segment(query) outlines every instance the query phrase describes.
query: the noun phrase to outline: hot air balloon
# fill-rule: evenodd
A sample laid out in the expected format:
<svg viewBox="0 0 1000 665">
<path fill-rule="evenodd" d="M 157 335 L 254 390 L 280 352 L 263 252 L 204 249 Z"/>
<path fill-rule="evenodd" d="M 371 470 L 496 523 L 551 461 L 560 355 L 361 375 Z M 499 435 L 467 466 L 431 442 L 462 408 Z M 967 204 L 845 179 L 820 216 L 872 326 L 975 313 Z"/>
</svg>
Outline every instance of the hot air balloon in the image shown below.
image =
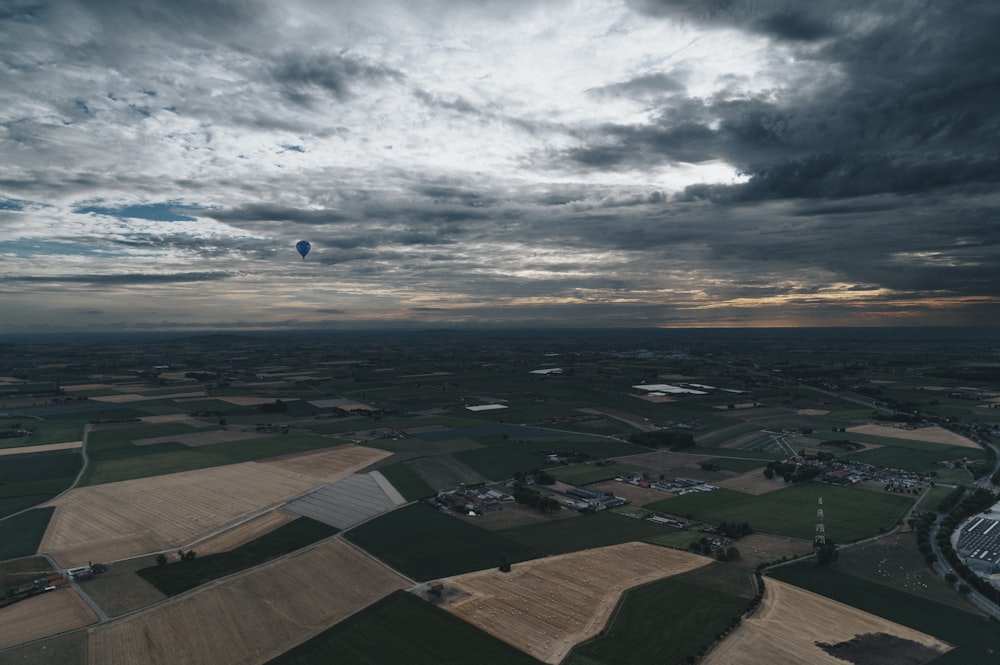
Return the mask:
<svg viewBox="0 0 1000 665">
<path fill-rule="evenodd" d="M 309 252 L 311 248 L 311 245 L 308 241 L 302 240 L 295 245 L 296 249 L 303 259 L 304 260 L 306 256 Z"/>
</svg>

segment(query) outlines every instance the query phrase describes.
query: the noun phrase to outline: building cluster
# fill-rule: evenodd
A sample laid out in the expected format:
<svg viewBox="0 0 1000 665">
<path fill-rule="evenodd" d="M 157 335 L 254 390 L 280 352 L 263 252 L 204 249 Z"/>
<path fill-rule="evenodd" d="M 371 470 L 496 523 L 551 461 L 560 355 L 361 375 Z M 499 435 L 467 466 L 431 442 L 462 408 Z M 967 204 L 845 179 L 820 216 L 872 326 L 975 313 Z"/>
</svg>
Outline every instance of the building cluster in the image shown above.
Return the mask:
<svg viewBox="0 0 1000 665">
<path fill-rule="evenodd" d="M 502 510 L 506 504 L 513 504 L 515 500 L 513 496 L 495 489 L 486 489 L 483 484 L 472 486 L 461 485 L 455 490 L 440 492 L 430 501 L 440 507 L 459 512 L 471 512 L 479 515 Z"/>
<path fill-rule="evenodd" d="M 978 574 L 985 576 L 1000 575 L 1000 515 L 995 506 L 993 511 L 973 516 L 961 528 L 958 535 L 956 550 L 967 566 Z"/>
<path fill-rule="evenodd" d="M 567 507 L 583 511 L 600 511 L 629 504 L 628 500 L 614 495 L 579 487 L 574 487 L 564 492 L 568 499 L 562 503 Z"/>
<path fill-rule="evenodd" d="M 706 492 L 718 489 L 718 487 L 708 484 L 704 481 L 688 477 L 677 477 L 670 479 L 661 478 L 657 481 L 651 481 L 644 478 L 641 474 L 629 473 L 615 478 L 616 481 L 638 486 L 681 495 L 693 492 Z"/>
<path fill-rule="evenodd" d="M 906 470 L 880 467 L 860 462 L 846 462 L 835 460 L 825 460 L 807 459 L 799 456 L 786 459 L 784 464 L 794 464 L 800 467 L 813 467 L 819 469 L 815 478 L 822 482 L 835 485 L 849 486 L 868 481 L 883 483 L 885 491 L 917 494 L 927 486 L 927 479 L 920 474 Z"/>
</svg>

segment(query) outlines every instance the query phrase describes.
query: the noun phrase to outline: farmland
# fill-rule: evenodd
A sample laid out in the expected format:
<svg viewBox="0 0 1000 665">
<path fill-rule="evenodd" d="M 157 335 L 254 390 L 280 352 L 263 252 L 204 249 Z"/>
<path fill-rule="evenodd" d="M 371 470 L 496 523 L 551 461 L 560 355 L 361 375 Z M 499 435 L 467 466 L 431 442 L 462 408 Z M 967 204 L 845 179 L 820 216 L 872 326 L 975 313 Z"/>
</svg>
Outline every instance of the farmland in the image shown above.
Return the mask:
<svg viewBox="0 0 1000 665">
<path fill-rule="evenodd" d="M 542 555 L 537 550 L 497 533 L 478 528 L 454 516 L 447 515 L 421 504 L 413 504 L 387 514 L 348 531 L 345 537 L 410 578 L 420 581 L 498 566 L 501 556 L 512 562 L 522 561 Z"/>
<path fill-rule="evenodd" d="M 166 595 L 172 596 L 225 576 L 259 565 L 277 557 L 297 550 L 336 533 L 337 529 L 307 518 L 298 518 L 229 551 L 199 556 L 192 560 L 175 562 L 170 564 L 140 569 L 137 573 Z"/>
<path fill-rule="evenodd" d="M 54 510 L 53 508 L 40 508 L 28 511 L 6 519 L 0 522 L 0 560 L 28 556 L 36 552 L 48 526 Z"/>
<path fill-rule="evenodd" d="M 269 662 L 266 665 L 326 665 L 334 652 L 344 663 L 363 663 L 425 665 L 468 662 L 473 653 L 476 665 L 540 665 L 540 661 L 407 592 L 398 591 Z"/>
<path fill-rule="evenodd" d="M 31 436 L 9 429 L 0 440 L 0 514 L 43 505 L 0 522 L 0 559 L 44 553 L 61 567 L 103 561 L 110 569 L 80 586 L 111 620 L 66 636 L 0 654 L 0 661 L 78 665 L 109 662 L 320 663 L 335 651 L 349 661 L 384 665 L 469 662 L 538 664 L 565 656 L 564 665 L 616 665 L 628 661 L 682 663 L 702 650 L 750 601 L 754 566 L 810 554 L 819 497 L 823 497 L 827 538 L 842 544 L 874 536 L 873 542 L 841 549 L 839 560 L 824 568 L 778 567 L 774 576 L 798 575 L 800 586 L 831 584 L 855 607 L 909 626 L 922 615 L 942 618 L 915 628 L 957 646 L 934 662 L 979 665 L 996 640 L 971 634 L 982 619 L 926 565 L 907 529 L 890 534 L 914 499 L 870 481 L 851 487 L 764 477 L 768 461 L 821 454 L 937 473 L 922 507 L 933 509 L 954 485 L 988 480 L 990 453 L 975 443 L 1000 439 L 995 395 L 973 381 L 933 374 L 979 369 L 989 346 L 905 346 L 792 340 L 787 332 L 617 331 L 612 335 L 559 331 L 542 337 L 502 330 L 473 335 L 447 329 L 398 334 L 324 332 L 315 336 L 195 335 L 172 341 L 36 347 L 0 344 L 0 384 L 14 395 L 0 401 L 0 427 L 30 424 Z M 476 504 L 483 514 L 398 503 L 419 500 L 464 483 L 469 493 L 496 489 L 530 499 L 519 483 L 566 506 L 574 485 L 632 502 L 606 510 L 535 509 L 531 503 Z M 728 561 L 690 553 L 711 546 L 711 534 L 677 529 L 644 519 L 653 511 L 693 518 L 690 527 L 747 522 L 756 532 L 721 546 L 739 555 Z M 655 580 L 598 554 L 636 550 L 705 563 L 693 570 Z M 647 485 L 676 477 L 695 478 L 721 489 L 675 496 Z M 810 628 L 795 625 L 800 642 L 777 644 L 775 652 L 803 654 L 802 663 L 834 656 L 806 642 Z M 705 386 L 705 394 L 647 395 L 640 384 Z M 659 431 L 674 449 L 641 447 L 627 440 L 632 433 Z M 64 387 L 30 399 L 15 393 L 21 379 Z M 491 634 L 444 608 L 488 611 Z M 54 500 L 79 471 L 84 428 L 89 462 L 81 485 Z M 334 527 L 302 534 L 293 510 Z M 946 469 L 939 460 L 980 459 L 984 464 Z M 218 620 L 220 635 L 202 636 L 206 615 Z M 845 438 L 863 443 L 863 450 L 824 444 Z M 466 406 L 503 403 L 507 409 L 473 412 Z M 513 579 L 530 580 L 539 589 L 503 587 Z M 50 566 L 40 558 L 7 562 L 36 568 Z M 531 370 L 559 365 L 564 373 L 540 376 Z M 445 584 L 441 598 L 426 592 L 434 580 Z M 195 559 L 176 562 L 178 549 L 197 551 Z M 592 618 L 611 606 L 608 623 Z M 619 567 L 632 579 L 618 585 Z M 566 612 L 576 602 L 594 607 Z"/>
<path fill-rule="evenodd" d="M 25 508 L 40 504 L 53 497 L 69 487 L 77 475 L 82 465 L 82 459 L 78 451 L 70 450 L 56 450 L 47 452 L 6 455 L 0 457 L 0 518 Z"/>
<path fill-rule="evenodd" d="M 994 628 L 994 624 L 980 615 L 939 603 L 909 592 L 866 581 L 836 569 L 805 563 L 775 569 L 771 576 L 779 580 L 788 583 L 933 636 L 957 647 L 935 661 L 935 665 L 992 665 L 996 662 L 995 654 L 1000 652 L 1000 636 Z"/>
<path fill-rule="evenodd" d="M 184 546 L 232 523 L 345 476 L 385 457 L 385 452 L 365 447 L 349 445 L 322 451 L 261 462 L 250 462 L 75 489 L 52 504 L 57 508 L 41 547 L 67 565 L 76 565 L 90 561 L 105 561 Z"/>
<path fill-rule="evenodd" d="M 565 665 L 618 665 L 622 653 L 626 653 L 637 662 L 666 663 L 683 663 L 710 642 L 745 610 L 749 601 L 736 595 L 687 581 L 685 573 L 626 591 L 619 606 L 602 635 L 579 645 L 564 662 Z M 671 626 L 671 639 L 657 639 L 664 626 Z"/>
<path fill-rule="evenodd" d="M 92 432 L 88 454 L 91 460 L 81 484 L 94 485 L 221 466 L 273 457 L 329 448 L 336 443 L 328 439 L 311 435 L 288 435 L 225 441 L 208 445 L 192 446 L 181 443 L 192 435 L 191 427 L 183 425 L 156 425 L 138 429 Z M 149 439 L 159 439 L 158 443 L 148 443 Z M 135 441 L 146 442 L 137 446 Z"/>
<path fill-rule="evenodd" d="M 167 665 L 178 662 L 209 663 L 224 665 L 271 659 L 404 585 L 403 580 L 341 540 L 331 539 L 281 559 L 168 601 L 153 608 L 95 628 L 91 634 L 90 649 L 92 662 L 113 665 L 141 662 L 151 665 Z M 205 630 L 205 617 L 212 617 L 212 631 Z"/>
<path fill-rule="evenodd" d="M 643 543 L 631 543 L 623 545 L 549 557 L 515 565 L 506 573 L 491 569 L 443 580 L 446 589 L 454 587 L 459 591 L 443 607 L 474 625 L 547 663 L 558 664 L 574 645 L 596 635 L 605 625 L 622 592 L 629 587 L 695 569 L 710 562 L 707 558 Z"/>
<path fill-rule="evenodd" d="M 0 649 L 67 631 L 97 622 L 98 618 L 73 589 L 64 589 L 57 591 L 37 595 L 4 608 L 0 612 Z"/>
<path fill-rule="evenodd" d="M 716 524 L 725 521 L 748 522 L 756 531 L 807 539 L 813 536 L 818 499 L 823 498 L 826 530 L 829 538 L 840 543 L 854 541 L 893 528 L 912 504 L 912 500 L 903 496 L 858 489 L 811 483 L 787 487 L 779 491 L 755 496 L 724 489 L 706 493 L 695 493 L 659 501 L 646 505 L 649 509 L 685 516 L 689 515 L 698 520 Z"/>
<path fill-rule="evenodd" d="M 764 662 L 780 665 L 842 665 L 843 661 L 824 651 L 817 643 L 842 643 L 867 634 L 891 635 L 924 648 L 922 652 L 934 657 L 951 649 L 950 645 L 931 636 L 776 580 L 768 580 L 763 605 L 703 661 L 707 665 L 754 665 Z M 878 649 L 874 643 L 866 647 L 870 652 Z M 897 655 L 902 647 L 896 645 Z"/>
</svg>

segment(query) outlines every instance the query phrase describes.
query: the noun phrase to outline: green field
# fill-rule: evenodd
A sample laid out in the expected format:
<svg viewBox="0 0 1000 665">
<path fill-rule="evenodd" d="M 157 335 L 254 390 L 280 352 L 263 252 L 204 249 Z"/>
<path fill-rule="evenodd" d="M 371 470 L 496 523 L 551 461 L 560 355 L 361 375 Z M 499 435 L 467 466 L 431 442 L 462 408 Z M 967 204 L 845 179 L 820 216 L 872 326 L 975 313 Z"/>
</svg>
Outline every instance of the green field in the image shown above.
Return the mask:
<svg viewBox="0 0 1000 665">
<path fill-rule="evenodd" d="M 939 485 L 930 489 L 920 500 L 919 507 L 930 511 L 938 511 L 940 502 L 953 491 L 953 488 Z"/>
<path fill-rule="evenodd" d="M 33 431 L 31 437 L 11 439 L 0 439 L 0 448 L 5 448 L 77 441 L 82 439 L 84 425 L 90 420 L 80 419 L 38 420 L 26 418 L 14 418 L 10 419 L 0 419 L 0 431 L 12 428 L 16 425 Z"/>
<path fill-rule="evenodd" d="M 759 450 L 744 450 L 736 448 L 720 448 L 704 447 L 699 445 L 683 449 L 683 453 L 713 456 L 713 457 L 742 459 L 755 461 L 762 465 L 770 461 L 784 460 L 788 457 L 787 453 L 776 453 Z"/>
<path fill-rule="evenodd" d="M 506 441 L 482 441 L 491 444 L 486 447 L 454 453 L 454 457 L 491 480 L 498 481 L 512 477 L 516 472 L 528 472 L 536 469 L 549 468 L 552 464 L 545 459 L 547 455 L 556 451 L 568 450 L 587 455 L 596 459 L 626 456 L 650 451 L 649 449 L 633 444 L 606 439 L 576 439 L 566 440 L 554 439 L 533 440 L 522 443 Z"/>
<path fill-rule="evenodd" d="M 338 529 L 308 518 L 301 517 L 230 551 L 138 570 L 138 574 L 168 596 L 172 596 L 228 575 L 256 566 L 283 555 L 300 549 L 337 533 Z"/>
<path fill-rule="evenodd" d="M 715 637 L 740 617 L 748 604 L 747 599 L 736 595 L 687 581 L 683 574 L 628 590 L 624 595 L 602 635 L 575 647 L 564 661 L 564 665 L 619 665 L 623 663 L 661 663 L 665 665 L 683 665 L 712 643 Z"/>
<path fill-rule="evenodd" d="M 754 496 L 726 489 L 688 494 L 647 504 L 648 509 L 684 516 L 714 524 L 725 522 L 749 522 L 755 531 L 812 540 L 815 530 L 818 499 L 822 496 L 824 503 L 824 522 L 827 536 L 835 542 L 844 543 L 875 535 L 882 529 L 888 530 L 894 527 L 911 505 L 912 499 L 902 496 L 816 483 L 804 483 L 762 495 Z"/>
<path fill-rule="evenodd" d="M 489 482 L 490 479 L 464 464 L 451 455 L 436 455 L 412 459 L 406 463 L 414 471 L 435 491 L 455 489 L 460 483 L 473 484 L 481 482 Z"/>
<path fill-rule="evenodd" d="M 346 532 L 344 537 L 412 579 L 423 581 L 499 566 L 501 557 L 506 557 L 511 563 L 537 558 L 541 553 L 502 534 L 485 530 L 428 506 L 417 503 L 391 512 Z"/>
<path fill-rule="evenodd" d="M 970 605 L 931 569 L 917 549 L 915 532 L 898 534 L 840 550 L 836 563 L 830 564 L 832 568 L 870 582 L 918 595 L 926 599 L 968 610 Z"/>
<path fill-rule="evenodd" d="M 404 591 L 397 591 L 275 659 L 268 661 L 267 665 L 326 665 L 333 662 L 379 665 L 542 665 L 540 661 L 474 627 L 470 624 Z"/>
<path fill-rule="evenodd" d="M 615 466 L 599 466 L 591 464 L 578 464 L 569 466 L 551 468 L 547 470 L 550 475 L 562 482 L 578 486 L 614 479 L 619 473 Z"/>
<path fill-rule="evenodd" d="M 169 442 L 138 446 L 131 444 L 132 439 L 148 438 L 193 433 L 192 428 L 180 426 L 168 426 L 92 433 L 89 438 L 87 451 L 90 461 L 80 485 L 93 485 L 250 461 L 269 457 L 332 447 L 339 443 L 334 440 L 310 434 L 293 434 L 191 447 L 175 442 Z"/>
<path fill-rule="evenodd" d="M 396 463 L 377 468 L 379 471 L 408 502 L 435 494 L 436 490 L 432 487 L 413 469 L 405 463 Z"/>
<path fill-rule="evenodd" d="M 0 560 L 29 556 L 35 554 L 54 511 L 53 507 L 32 510 L 0 521 Z"/>
<path fill-rule="evenodd" d="M 931 450 L 911 449 L 904 447 L 890 447 L 886 447 L 859 452 L 854 452 L 841 456 L 844 458 L 877 466 L 900 469 L 917 472 L 924 472 L 940 469 L 940 462 L 967 457 L 971 459 L 981 459 L 986 457 L 985 451 L 968 448 L 945 447 L 936 451 Z"/>
<path fill-rule="evenodd" d="M 0 456 L 0 517 L 12 514 L 24 508 L 39 504 L 55 496 L 68 488 L 76 477 L 82 465 L 82 458 L 79 451 L 56 451 Z"/>
<path fill-rule="evenodd" d="M 520 544 L 547 555 L 559 554 L 635 541 L 646 540 L 674 530 L 666 526 L 645 520 L 628 517 L 607 511 L 592 514 L 583 514 L 579 516 L 507 529 L 497 532 Z"/>
<path fill-rule="evenodd" d="M 1000 632 L 995 621 L 903 591 L 867 581 L 828 566 L 824 567 L 807 561 L 779 568 L 768 574 L 778 579 L 784 581 L 945 640 L 958 648 L 934 659 L 933 665 L 996 665 L 1000 647 Z"/>
</svg>

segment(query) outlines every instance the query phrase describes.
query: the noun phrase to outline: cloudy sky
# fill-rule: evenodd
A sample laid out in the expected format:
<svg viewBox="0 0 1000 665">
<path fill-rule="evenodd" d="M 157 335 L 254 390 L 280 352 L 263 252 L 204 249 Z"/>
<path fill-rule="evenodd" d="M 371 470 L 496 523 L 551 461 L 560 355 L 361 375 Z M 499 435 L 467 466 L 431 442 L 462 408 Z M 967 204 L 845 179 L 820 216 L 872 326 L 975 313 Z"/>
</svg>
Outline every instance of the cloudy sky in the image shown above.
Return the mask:
<svg viewBox="0 0 1000 665">
<path fill-rule="evenodd" d="M 1000 323 L 1000 4 L 993 0 L 952 3 L 912 0 L 502 0 L 331 1 L 327 0 L 6 0 L 0 4 L 0 332 L 306 327 L 510 325 L 693 326 L 976 325 Z M 304 261 L 293 248 L 303 238 L 313 245 Z"/>
</svg>

